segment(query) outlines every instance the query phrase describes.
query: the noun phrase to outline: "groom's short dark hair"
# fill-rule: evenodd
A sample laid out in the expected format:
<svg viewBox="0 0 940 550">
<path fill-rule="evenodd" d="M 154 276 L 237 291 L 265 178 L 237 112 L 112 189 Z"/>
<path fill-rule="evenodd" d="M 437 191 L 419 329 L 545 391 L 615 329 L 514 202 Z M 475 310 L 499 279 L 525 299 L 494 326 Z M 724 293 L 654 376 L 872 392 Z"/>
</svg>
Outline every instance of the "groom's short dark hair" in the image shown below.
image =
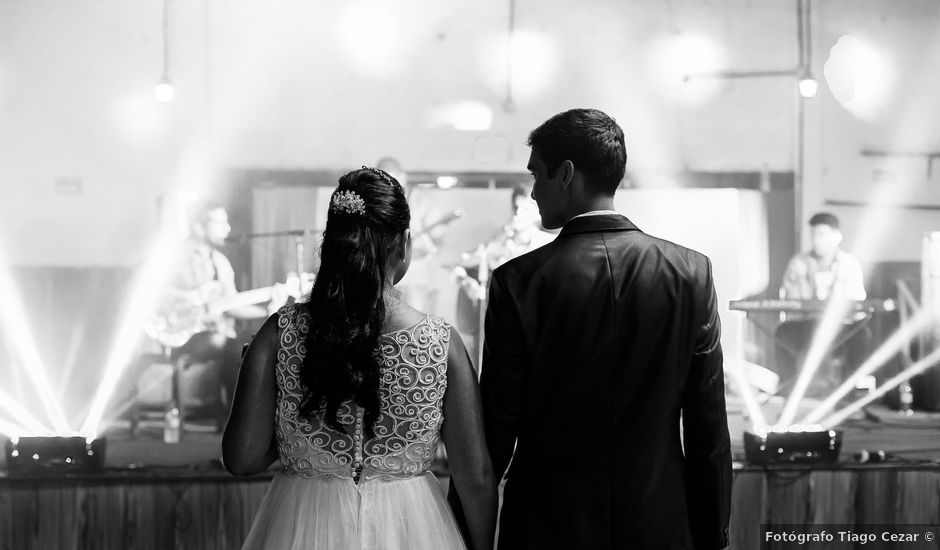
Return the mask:
<svg viewBox="0 0 940 550">
<path fill-rule="evenodd" d="M 587 175 L 587 184 L 597 192 L 613 195 L 624 176 L 627 156 L 623 131 L 613 118 L 601 111 L 594 109 L 573 109 L 555 115 L 531 132 L 526 143 L 534 149 L 545 163 L 549 176 L 553 175 L 562 162 L 569 159 L 579 171 Z"/>
</svg>

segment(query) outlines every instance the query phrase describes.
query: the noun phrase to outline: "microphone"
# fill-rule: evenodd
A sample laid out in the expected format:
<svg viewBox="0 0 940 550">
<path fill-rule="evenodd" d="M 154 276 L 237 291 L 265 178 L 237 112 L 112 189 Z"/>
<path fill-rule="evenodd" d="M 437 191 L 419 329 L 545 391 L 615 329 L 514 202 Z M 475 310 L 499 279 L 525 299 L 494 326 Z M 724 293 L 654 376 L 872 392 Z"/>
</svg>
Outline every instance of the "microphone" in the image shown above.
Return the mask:
<svg viewBox="0 0 940 550">
<path fill-rule="evenodd" d="M 857 462 L 862 463 L 881 463 L 886 461 L 889 456 L 884 450 L 869 450 L 863 449 L 854 455 Z"/>
</svg>

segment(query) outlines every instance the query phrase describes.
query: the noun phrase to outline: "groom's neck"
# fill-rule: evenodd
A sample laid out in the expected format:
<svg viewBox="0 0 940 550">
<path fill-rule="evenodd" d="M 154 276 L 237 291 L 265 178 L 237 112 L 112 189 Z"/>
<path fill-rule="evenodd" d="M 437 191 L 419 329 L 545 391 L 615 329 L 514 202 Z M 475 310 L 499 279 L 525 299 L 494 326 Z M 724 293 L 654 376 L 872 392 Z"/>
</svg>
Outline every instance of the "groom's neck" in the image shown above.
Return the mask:
<svg viewBox="0 0 940 550">
<path fill-rule="evenodd" d="M 588 212 L 606 210 L 615 210 L 613 196 L 601 195 L 594 195 L 596 196 L 587 197 L 575 204 L 569 212 L 568 220 L 574 217 Z"/>
</svg>

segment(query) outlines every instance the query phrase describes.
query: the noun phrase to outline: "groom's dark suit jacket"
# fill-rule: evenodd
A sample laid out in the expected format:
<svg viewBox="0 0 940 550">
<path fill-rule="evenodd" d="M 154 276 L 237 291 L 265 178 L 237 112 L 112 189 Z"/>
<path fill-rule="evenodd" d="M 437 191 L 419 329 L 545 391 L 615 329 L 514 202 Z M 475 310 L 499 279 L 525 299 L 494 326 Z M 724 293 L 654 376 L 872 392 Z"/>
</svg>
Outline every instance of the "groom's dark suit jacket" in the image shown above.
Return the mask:
<svg viewBox="0 0 940 550">
<path fill-rule="evenodd" d="M 485 345 L 481 382 L 487 442 L 497 474 L 502 475 L 511 459 L 499 529 L 499 548 L 668 549 L 711 549 L 726 546 L 730 510 L 731 458 L 725 406 L 719 319 L 710 261 L 702 254 L 643 233 L 624 216 L 608 214 L 575 218 L 567 223 L 555 241 L 505 264 L 493 272 L 485 325 Z"/>
</svg>

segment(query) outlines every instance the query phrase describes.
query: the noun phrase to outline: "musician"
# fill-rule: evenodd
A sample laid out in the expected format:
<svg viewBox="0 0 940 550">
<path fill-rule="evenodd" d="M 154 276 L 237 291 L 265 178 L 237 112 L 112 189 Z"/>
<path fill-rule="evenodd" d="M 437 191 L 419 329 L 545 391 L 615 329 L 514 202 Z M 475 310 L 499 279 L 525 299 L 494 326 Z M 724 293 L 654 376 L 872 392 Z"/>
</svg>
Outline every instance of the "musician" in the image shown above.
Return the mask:
<svg viewBox="0 0 940 550">
<path fill-rule="evenodd" d="M 191 211 L 189 234 L 178 257 L 175 270 L 166 292 L 170 305 L 163 305 L 181 311 L 201 311 L 205 313 L 192 318 L 195 326 L 187 327 L 196 333 L 180 346 L 172 350 L 171 358 L 175 361 L 183 358 L 187 364 L 216 362 L 226 406 L 230 404 L 240 359 L 241 347 L 234 321 L 263 319 L 286 302 L 286 295 L 276 293 L 267 306 L 251 305 L 228 311 L 221 315 L 212 315 L 206 310 L 213 301 L 237 295 L 234 270 L 230 261 L 220 250 L 231 230 L 226 209 L 221 204 L 207 201 L 195 205 Z"/>
<path fill-rule="evenodd" d="M 819 212 L 809 219 L 812 246 L 809 251 L 797 253 L 788 263 L 779 294 L 782 299 L 807 300 L 827 300 L 831 298 L 842 298 L 850 300 L 863 300 L 867 297 L 861 265 L 857 259 L 840 248 L 843 238 L 838 217 L 828 212 Z M 844 320 L 842 333 L 836 339 L 850 338 L 839 349 L 831 350 L 829 356 L 821 364 L 808 394 L 826 394 L 840 384 L 844 378 L 857 368 L 864 357 L 871 337 L 870 328 L 853 325 L 861 319 L 855 316 Z M 819 314 L 789 314 L 777 329 L 777 340 L 800 352 L 799 357 L 795 357 L 778 344 L 776 355 L 778 373 L 782 382 L 789 379 L 792 387 L 819 320 Z"/>
<path fill-rule="evenodd" d="M 559 231 L 548 231 L 542 226 L 537 203 L 531 198 L 531 185 L 520 183 L 513 187 L 511 197 L 513 216 L 500 235 L 484 245 L 487 258 L 487 272 L 491 271 L 506 261 L 526 253 L 552 241 Z M 452 272 L 452 276 L 460 286 L 456 307 L 456 323 L 458 328 L 468 339 L 468 348 L 476 364 L 477 360 L 479 333 L 480 299 L 485 297 L 486 289 L 480 286 L 480 259 L 477 253 L 469 252 L 464 255 L 469 263 Z"/>
<path fill-rule="evenodd" d="M 807 252 L 797 253 L 789 262 L 784 275 L 780 295 L 783 299 L 817 300 L 826 300 L 833 296 L 854 300 L 864 300 L 866 296 L 861 266 L 858 260 L 840 248 L 843 237 L 840 227 L 839 219 L 833 214 L 821 211 L 810 218 L 812 249 Z"/>
<path fill-rule="evenodd" d="M 447 230 L 447 224 L 439 222 L 448 218 L 446 212 L 442 212 L 426 195 L 416 191 L 415 187 L 409 184 L 407 174 L 398 160 L 392 157 L 384 157 L 377 162 L 376 167 L 386 172 L 397 180 L 403 187 L 411 212 L 412 258 L 409 270 L 397 287 L 401 290 L 405 302 L 417 309 L 430 312 L 438 312 L 438 289 L 434 287 L 436 282 L 446 279 L 447 275 L 437 260 L 437 255 Z"/>
</svg>

